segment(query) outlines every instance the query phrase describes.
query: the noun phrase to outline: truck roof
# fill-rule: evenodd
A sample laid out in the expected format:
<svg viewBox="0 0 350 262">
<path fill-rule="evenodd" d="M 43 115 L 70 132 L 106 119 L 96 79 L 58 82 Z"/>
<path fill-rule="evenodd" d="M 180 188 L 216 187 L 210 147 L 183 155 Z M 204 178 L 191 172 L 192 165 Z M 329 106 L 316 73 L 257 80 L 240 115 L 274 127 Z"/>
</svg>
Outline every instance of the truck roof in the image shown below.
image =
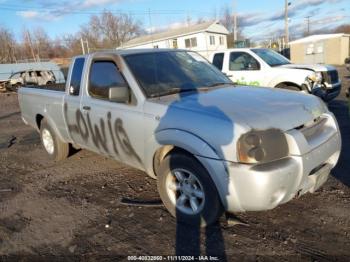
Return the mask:
<svg viewBox="0 0 350 262">
<path fill-rule="evenodd" d="M 253 48 L 229 48 L 224 50 L 218 51 L 213 52 L 216 53 L 222 53 L 228 51 L 248 51 L 258 49 L 269 49 L 267 48 L 259 47 L 255 47 Z"/>
<path fill-rule="evenodd" d="M 127 55 L 134 54 L 151 53 L 170 52 L 182 51 L 186 51 L 187 52 L 191 50 L 180 49 L 160 48 L 146 48 L 144 49 L 122 49 L 110 50 L 94 52 L 86 55 L 84 56 L 93 56 L 97 54 L 101 55 L 106 54 L 110 54 Z M 83 57 L 81 56 L 76 56 L 79 57 Z"/>
</svg>

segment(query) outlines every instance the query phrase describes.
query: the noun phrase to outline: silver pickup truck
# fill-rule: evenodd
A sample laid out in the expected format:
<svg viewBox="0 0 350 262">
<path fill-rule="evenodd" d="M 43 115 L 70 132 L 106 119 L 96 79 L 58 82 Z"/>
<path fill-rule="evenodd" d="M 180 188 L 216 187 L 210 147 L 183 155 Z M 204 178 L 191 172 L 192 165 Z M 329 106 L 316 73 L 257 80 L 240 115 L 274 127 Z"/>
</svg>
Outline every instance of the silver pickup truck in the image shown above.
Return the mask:
<svg viewBox="0 0 350 262">
<path fill-rule="evenodd" d="M 70 69 L 65 90 L 50 90 L 39 88 L 21 88 L 18 92 L 23 121 L 40 131 L 43 146 L 49 155 L 57 161 L 68 157 L 70 145 L 90 150 L 115 159 L 145 172 L 156 179 L 160 196 L 165 206 L 178 220 L 192 224 L 208 225 L 216 221 L 223 211 L 234 212 L 268 210 L 305 193 L 317 190 L 327 179 L 332 168 L 336 165 L 340 152 L 341 139 L 337 123 L 333 115 L 318 97 L 286 90 L 234 86 L 230 80 L 197 53 L 183 50 L 124 50 L 91 54 L 74 58 Z"/>
</svg>

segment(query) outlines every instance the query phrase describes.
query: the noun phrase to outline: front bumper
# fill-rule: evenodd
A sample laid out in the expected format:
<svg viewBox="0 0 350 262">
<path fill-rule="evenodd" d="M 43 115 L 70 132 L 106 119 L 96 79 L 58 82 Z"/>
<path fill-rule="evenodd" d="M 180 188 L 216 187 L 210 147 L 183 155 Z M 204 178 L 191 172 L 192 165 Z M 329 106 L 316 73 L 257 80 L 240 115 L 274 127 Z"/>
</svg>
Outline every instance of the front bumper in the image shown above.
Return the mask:
<svg viewBox="0 0 350 262">
<path fill-rule="evenodd" d="M 334 84 L 326 88 L 326 87 L 317 86 L 312 89 L 312 94 L 313 94 L 319 97 L 326 102 L 330 101 L 337 97 L 340 94 L 341 90 L 341 83 L 336 83 L 338 84 Z"/>
<path fill-rule="evenodd" d="M 272 209 L 281 204 L 287 202 L 296 196 L 299 196 L 308 192 L 312 193 L 320 187 L 327 179 L 331 169 L 334 167 L 338 159 L 340 151 L 340 140 L 339 135 L 337 135 L 320 147 L 302 156 L 293 156 L 271 163 L 252 167 L 248 165 L 237 165 L 229 166 L 229 171 L 230 181 L 228 187 L 228 192 L 233 192 L 239 199 L 231 199 L 229 195 L 227 198 L 227 211 L 233 212 L 242 211 L 256 211 Z"/>
<path fill-rule="evenodd" d="M 336 164 L 340 155 L 341 143 L 341 138 L 338 126 L 332 114 L 328 112 L 327 117 L 327 122 L 323 130 L 314 138 L 307 140 L 299 130 L 295 129 L 287 132 L 287 138 L 290 149 L 290 156 L 286 158 L 265 164 L 251 165 L 221 161 L 224 164 L 227 175 L 225 179 L 225 183 L 216 183 L 218 188 L 219 193 L 226 211 L 231 212 L 258 211 L 272 209 L 279 205 L 308 192 L 313 193 L 327 180 L 331 170 Z M 209 164 L 211 171 L 219 170 L 218 160 L 211 159 Z"/>
</svg>

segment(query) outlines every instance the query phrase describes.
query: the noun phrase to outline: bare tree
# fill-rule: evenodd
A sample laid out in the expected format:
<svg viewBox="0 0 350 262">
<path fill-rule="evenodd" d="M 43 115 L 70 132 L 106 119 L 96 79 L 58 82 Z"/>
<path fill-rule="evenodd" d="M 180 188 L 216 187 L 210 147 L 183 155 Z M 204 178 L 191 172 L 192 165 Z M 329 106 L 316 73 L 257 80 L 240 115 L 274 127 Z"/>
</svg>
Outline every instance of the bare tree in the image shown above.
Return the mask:
<svg viewBox="0 0 350 262">
<path fill-rule="evenodd" d="M 36 27 L 32 32 L 32 36 L 33 48 L 34 48 L 36 52 L 36 56 L 40 58 L 50 58 L 50 53 L 52 52 L 52 48 L 50 40 L 46 32 L 43 28 L 39 27 Z"/>
<path fill-rule="evenodd" d="M 199 24 L 207 22 L 207 20 L 202 17 L 198 17 L 196 21 L 196 24 Z"/>
<path fill-rule="evenodd" d="M 0 62 L 3 63 L 8 63 L 15 62 L 16 60 L 15 53 L 16 46 L 16 42 L 12 34 L 8 29 L 0 27 Z"/>
<path fill-rule="evenodd" d="M 42 59 L 49 59 L 61 56 L 65 56 L 67 52 L 68 48 L 63 43 L 62 45 L 63 39 L 56 38 L 53 42 L 50 38 L 44 29 L 40 27 L 37 27 L 30 31 L 29 29 L 23 28 L 22 33 L 22 43 L 18 47 L 18 53 L 22 60 L 28 60 L 29 58 L 39 62 Z"/>
<path fill-rule="evenodd" d="M 234 20 L 232 12 L 228 5 L 225 5 L 222 9 L 222 15 L 220 21 L 220 23 L 224 25 L 229 32 L 229 34 L 227 38 L 228 42 L 228 47 L 234 47 L 234 27 Z M 242 32 L 241 28 L 237 28 L 237 39 L 244 39 L 244 36 Z M 237 19 L 240 20 L 240 17 Z M 238 25 L 239 23 L 240 22 L 238 20 Z"/>
<path fill-rule="evenodd" d="M 343 33 L 350 34 L 350 24 L 345 24 L 338 26 L 335 30 L 334 28 L 334 33 Z"/>
<path fill-rule="evenodd" d="M 67 57 L 71 57 L 77 55 L 82 54 L 82 52 L 80 40 L 80 36 L 79 34 L 75 34 L 75 35 L 70 34 L 65 36 L 61 39 L 61 42 L 63 42 L 63 45 L 66 50 L 65 56 Z"/>
<path fill-rule="evenodd" d="M 230 33 L 232 33 L 234 29 L 234 22 L 231 10 L 228 5 L 224 5 L 226 6 L 222 7 L 222 16 L 220 20 L 221 24 L 223 24 Z"/>
<path fill-rule="evenodd" d="M 102 48 L 101 41 L 102 43 L 103 38 L 102 34 L 100 30 L 100 18 L 95 15 L 90 17 L 90 20 L 88 24 L 81 26 L 81 28 L 80 32 L 76 35 L 78 38 L 82 38 L 88 41 L 89 45 L 96 49 Z"/>
<path fill-rule="evenodd" d="M 81 27 L 81 37 L 89 41 L 89 45 L 95 48 L 104 48 L 106 49 L 119 47 L 125 42 L 139 35 L 142 31 L 141 27 L 140 22 L 136 21 L 133 17 L 127 14 L 123 14 L 115 15 L 111 12 L 105 11 L 99 16 L 92 16 L 88 24 Z"/>
<path fill-rule="evenodd" d="M 109 49 L 119 47 L 125 42 L 145 32 L 141 26 L 140 22 L 136 21 L 131 15 L 125 14 L 116 15 L 111 12 L 105 11 L 100 15 L 91 16 L 88 24 L 82 26 L 79 32 L 61 37 L 52 40 L 44 29 L 40 27 L 30 30 L 24 27 L 22 31 L 21 42 L 17 43 L 9 30 L 0 26 L 0 63 L 15 62 L 21 60 L 36 60 L 46 58 L 65 58 L 74 56 L 82 53 L 81 43 L 81 39 L 87 40 L 91 49 Z"/>
</svg>

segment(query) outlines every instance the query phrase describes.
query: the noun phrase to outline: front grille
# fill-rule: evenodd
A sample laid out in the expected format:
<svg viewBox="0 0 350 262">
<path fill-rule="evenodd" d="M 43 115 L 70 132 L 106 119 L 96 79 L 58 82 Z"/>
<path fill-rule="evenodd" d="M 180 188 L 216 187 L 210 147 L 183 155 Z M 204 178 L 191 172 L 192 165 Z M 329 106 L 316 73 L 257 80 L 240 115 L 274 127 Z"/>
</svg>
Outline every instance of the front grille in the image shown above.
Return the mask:
<svg viewBox="0 0 350 262">
<path fill-rule="evenodd" d="M 318 136 L 321 132 L 322 133 L 325 123 L 326 125 L 327 119 L 328 118 L 318 117 L 311 123 L 307 124 L 303 126 L 299 129 L 302 133 L 308 142 L 309 141 L 313 139 L 313 138 Z"/>
<path fill-rule="evenodd" d="M 323 168 L 328 164 L 326 163 L 322 163 L 324 164 L 321 164 L 313 169 L 311 171 L 309 174 L 309 176 L 313 175 Z"/>
<path fill-rule="evenodd" d="M 339 78 L 338 79 L 338 74 L 337 70 L 330 70 L 332 71 L 322 72 L 322 74 L 324 79 L 324 83 L 325 82 L 329 84 L 333 84 L 337 83 Z"/>
</svg>

